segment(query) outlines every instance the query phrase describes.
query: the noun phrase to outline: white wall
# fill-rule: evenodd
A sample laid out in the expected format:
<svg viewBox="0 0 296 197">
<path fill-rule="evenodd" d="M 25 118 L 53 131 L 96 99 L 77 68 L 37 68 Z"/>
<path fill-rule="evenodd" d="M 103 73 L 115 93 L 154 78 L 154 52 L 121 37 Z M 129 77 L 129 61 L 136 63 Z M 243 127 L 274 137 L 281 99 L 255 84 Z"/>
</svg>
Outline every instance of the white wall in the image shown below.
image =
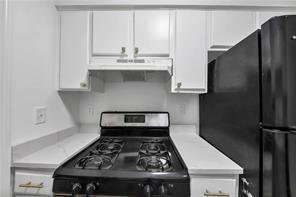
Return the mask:
<svg viewBox="0 0 296 197">
<path fill-rule="evenodd" d="M 10 99 L 9 89 L 10 70 L 8 65 L 6 55 L 7 57 L 6 48 L 7 46 L 5 41 L 7 37 L 6 30 L 6 21 L 7 17 L 6 16 L 8 9 L 6 9 L 7 1 L 0 0 L 0 156 L 1 154 L 0 161 L 0 196 L 11 196 L 10 180 L 10 171 L 11 155 L 10 138 L 9 117 L 10 107 L 9 103 Z"/>
<path fill-rule="evenodd" d="M 56 90 L 56 72 L 58 61 L 58 15 L 52 1 L 47 0 L 39 1 L 12 1 L 12 23 L 11 30 L 12 41 L 11 45 L 12 49 L 12 58 L 11 56 L 12 65 L 12 121 L 11 125 L 12 129 L 12 145 L 16 144 L 43 136 L 74 125 L 75 123 L 75 114 L 79 115 L 79 95 L 68 93 L 59 94 Z M 35 106 L 47 106 L 47 121 L 45 124 L 35 125 L 33 119 L 33 110 Z"/>
<path fill-rule="evenodd" d="M 170 111 L 171 121 L 172 124 L 193 124 L 198 125 L 199 116 L 198 101 L 198 95 L 182 94 L 174 94 L 168 93 L 168 91 L 165 87 L 166 84 L 162 82 L 128 82 L 114 83 L 110 82 L 105 84 L 105 93 L 83 93 L 80 97 L 80 123 L 99 123 L 100 112 L 107 110 L 124 110 L 131 111 L 129 110 L 142 111 L 163 111 Z"/>
</svg>

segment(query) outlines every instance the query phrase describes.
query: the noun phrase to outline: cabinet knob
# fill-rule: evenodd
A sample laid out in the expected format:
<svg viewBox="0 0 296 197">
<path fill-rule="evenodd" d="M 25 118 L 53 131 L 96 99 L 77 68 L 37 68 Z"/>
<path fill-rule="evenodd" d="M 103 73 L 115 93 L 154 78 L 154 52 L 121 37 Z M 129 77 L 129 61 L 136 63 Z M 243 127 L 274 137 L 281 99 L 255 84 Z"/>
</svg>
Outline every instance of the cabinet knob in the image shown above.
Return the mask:
<svg viewBox="0 0 296 197">
<path fill-rule="evenodd" d="M 139 48 L 137 47 L 135 47 L 134 50 L 134 55 L 137 56 L 139 52 Z"/>
<path fill-rule="evenodd" d="M 87 87 L 87 83 L 83 82 L 81 82 L 80 85 L 80 87 Z"/>
<path fill-rule="evenodd" d="M 124 56 L 126 52 L 126 47 L 121 47 L 121 56 Z"/>
<path fill-rule="evenodd" d="M 178 82 L 177 84 L 177 88 L 180 88 L 182 86 L 182 82 Z"/>
</svg>

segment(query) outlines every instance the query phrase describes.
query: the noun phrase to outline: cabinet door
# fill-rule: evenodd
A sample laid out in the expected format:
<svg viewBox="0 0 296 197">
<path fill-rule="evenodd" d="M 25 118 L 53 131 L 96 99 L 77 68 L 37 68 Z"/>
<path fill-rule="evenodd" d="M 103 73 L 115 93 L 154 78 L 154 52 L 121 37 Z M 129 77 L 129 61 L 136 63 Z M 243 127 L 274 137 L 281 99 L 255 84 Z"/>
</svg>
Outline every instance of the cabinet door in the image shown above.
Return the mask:
<svg viewBox="0 0 296 197">
<path fill-rule="evenodd" d="M 18 170 L 15 172 L 14 193 L 16 194 L 32 196 L 52 196 L 52 184 L 53 186 L 52 172 L 42 172 L 26 171 Z"/>
<path fill-rule="evenodd" d="M 210 42 L 210 48 L 228 48 L 236 44 L 243 39 L 256 30 L 256 13 L 251 11 L 212 11 L 209 16 Z"/>
<path fill-rule="evenodd" d="M 138 53 L 137 50 L 135 56 L 141 56 L 167 57 L 169 56 L 170 30 L 170 11 L 157 10 L 159 11 L 135 11 L 135 15 L 134 21 L 135 19 L 134 29 L 135 33 L 134 38 L 134 47 L 138 49 Z"/>
<path fill-rule="evenodd" d="M 290 15 L 294 15 L 296 14 L 296 10 L 295 12 L 288 12 L 272 11 L 274 12 L 268 11 L 262 11 L 258 12 L 258 24 L 260 29 L 260 26 L 271 18 L 275 16 Z"/>
<path fill-rule="evenodd" d="M 60 73 L 59 77 L 60 81 L 60 89 L 73 89 L 88 90 L 88 68 L 89 46 L 88 42 L 89 40 L 89 12 L 79 11 L 73 12 L 62 12 L 60 20 L 61 24 L 60 41 Z"/>
<path fill-rule="evenodd" d="M 97 11 L 93 13 L 93 32 L 92 37 L 93 35 L 92 50 L 93 56 L 122 56 L 120 55 L 126 56 L 130 52 L 131 46 L 130 47 L 132 32 L 132 28 L 133 12 L 129 11 Z"/>
<path fill-rule="evenodd" d="M 199 91 L 203 92 L 206 91 L 207 56 L 206 47 L 206 11 L 186 10 L 178 10 L 176 14 L 176 39 L 175 62 L 174 66 L 175 68 L 175 81 L 173 84 L 173 90 L 178 91 Z"/>
<path fill-rule="evenodd" d="M 237 184 L 235 179 L 231 179 L 203 178 L 191 178 L 191 196 L 201 197 L 206 196 L 205 194 L 209 194 L 208 196 L 220 196 L 217 194 L 222 193 L 226 195 L 229 195 L 229 197 L 236 197 L 238 196 L 236 188 Z"/>
</svg>

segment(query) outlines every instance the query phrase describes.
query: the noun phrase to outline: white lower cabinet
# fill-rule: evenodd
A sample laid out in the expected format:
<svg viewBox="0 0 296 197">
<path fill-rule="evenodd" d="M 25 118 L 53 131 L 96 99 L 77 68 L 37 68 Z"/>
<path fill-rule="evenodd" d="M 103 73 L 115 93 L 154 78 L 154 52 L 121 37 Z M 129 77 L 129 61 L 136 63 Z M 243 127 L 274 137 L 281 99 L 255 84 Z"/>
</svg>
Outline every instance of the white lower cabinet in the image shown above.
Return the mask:
<svg viewBox="0 0 296 197">
<path fill-rule="evenodd" d="M 210 176 L 191 176 L 191 197 L 214 197 L 218 196 L 229 197 L 237 197 L 238 195 L 238 178 L 234 177 L 230 177 Z"/>
<path fill-rule="evenodd" d="M 53 180 L 52 176 L 53 172 L 43 171 L 20 170 L 19 170 L 16 170 L 14 174 L 14 195 L 17 196 L 52 196 L 52 190 Z"/>
</svg>

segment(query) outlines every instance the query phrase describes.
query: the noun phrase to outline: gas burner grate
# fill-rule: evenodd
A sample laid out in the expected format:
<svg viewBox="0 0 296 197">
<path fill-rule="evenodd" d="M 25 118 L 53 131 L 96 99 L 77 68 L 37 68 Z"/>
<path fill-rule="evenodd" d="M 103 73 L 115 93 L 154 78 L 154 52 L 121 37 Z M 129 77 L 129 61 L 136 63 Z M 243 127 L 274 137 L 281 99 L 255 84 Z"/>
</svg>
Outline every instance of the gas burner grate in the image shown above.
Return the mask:
<svg viewBox="0 0 296 197">
<path fill-rule="evenodd" d="M 172 167 L 170 159 L 168 157 L 154 156 L 142 156 L 144 157 L 140 157 L 137 162 L 137 168 L 142 171 L 157 172 L 167 172 L 172 170 Z"/>
<path fill-rule="evenodd" d="M 167 154 L 168 153 L 167 146 L 166 148 L 165 144 L 157 142 L 152 142 L 154 143 L 149 142 L 148 144 L 148 142 L 144 142 L 140 147 L 139 152 L 142 154 L 149 156 L 158 155 L 158 156 Z"/>
<path fill-rule="evenodd" d="M 115 154 L 119 153 L 122 147 L 122 144 L 112 142 L 110 143 L 102 143 L 97 146 L 95 151 L 96 151 L 100 154 L 108 155 L 111 154 Z"/>
<path fill-rule="evenodd" d="M 109 138 L 104 138 L 100 139 L 100 143 L 120 143 L 118 144 L 125 142 L 121 139 L 117 138 L 111 138 L 107 137 Z"/>
<path fill-rule="evenodd" d="M 82 158 L 77 162 L 75 166 L 76 168 L 87 169 L 108 169 L 112 167 L 112 161 L 110 157 L 103 155 L 89 155 L 87 156 Z"/>
<path fill-rule="evenodd" d="M 172 169 L 172 167 L 170 155 L 168 151 L 167 147 L 163 141 L 158 139 L 148 139 L 150 140 L 146 140 L 140 145 L 138 154 L 137 167 L 138 170 L 143 171 L 161 172 L 165 171 L 165 172 L 173 170 Z"/>
<path fill-rule="evenodd" d="M 163 143 L 163 140 L 156 138 L 151 138 L 153 139 L 148 139 L 143 141 L 143 143 Z"/>
<path fill-rule="evenodd" d="M 104 138 L 100 139 L 99 143 L 94 149 L 90 151 L 88 155 L 78 160 L 75 165 L 75 168 L 86 169 L 110 169 L 121 150 L 124 144 L 124 141 L 120 139 L 114 138 Z"/>
</svg>

